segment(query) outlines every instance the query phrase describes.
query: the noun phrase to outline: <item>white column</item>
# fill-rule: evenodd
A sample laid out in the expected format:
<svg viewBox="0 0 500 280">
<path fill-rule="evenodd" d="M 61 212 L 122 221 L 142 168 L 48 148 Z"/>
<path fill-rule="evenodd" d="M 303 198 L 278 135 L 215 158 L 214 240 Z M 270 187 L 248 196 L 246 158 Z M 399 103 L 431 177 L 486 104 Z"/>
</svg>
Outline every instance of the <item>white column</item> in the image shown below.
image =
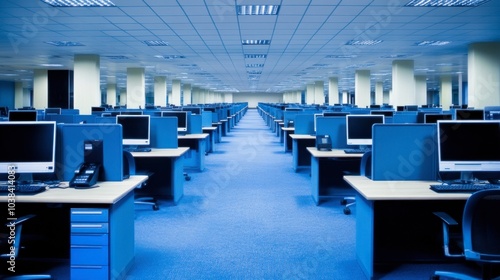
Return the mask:
<svg viewBox="0 0 500 280">
<path fill-rule="evenodd" d="M 330 77 L 329 80 L 329 85 L 328 96 L 329 104 L 331 105 L 335 104 L 340 103 L 339 98 L 338 79 L 337 77 Z"/>
<path fill-rule="evenodd" d="M 414 60 L 394 60 L 392 66 L 392 86 L 391 103 L 395 106 L 408 105 L 412 104 L 416 104 L 415 91 L 414 64 Z"/>
<path fill-rule="evenodd" d="M 341 104 L 348 104 L 349 102 L 349 95 L 348 91 L 343 91 L 342 94 L 342 100 Z"/>
<path fill-rule="evenodd" d="M 383 82 L 379 82 L 381 81 L 375 83 L 375 97 L 374 104 L 382 104 L 386 102 L 384 102 L 383 89 Z"/>
<path fill-rule="evenodd" d="M 18 108 L 23 107 L 25 106 L 23 100 L 24 102 L 24 98 L 23 93 L 24 93 L 23 84 L 22 82 L 15 82 L 15 86 L 14 101 L 14 108 Z"/>
<path fill-rule="evenodd" d="M 452 80 L 451 75 L 441 75 L 440 80 L 441 84 L 440 89 L 440 105 L 441 105 L 443 109 L 448 109 L 452 103 Z"/>
<path fill-rule="evenodd" d="M 26 106 L 33 106 L 34 108 L 38 108 L 42 109 L 48 107 L 48 71 L 45 69 L 35 69 L 34 74 L 33 99 L 32 104 L 27 104 L 24 102 Z"/>
<path fill-rule="evenodd" d="M 191 84 L 184 84 L 183 87 L 183 103 L 181 104 L 186 105 L 194 103 L 192 101 Z"/>
<path fill-rule="evenodd" d="M 468 105 L 475 108 L 483 108 L 489 105 L 496 105 L 500 104 L 500 52 L 498 51 L 500 48 L 500 42 L 493 42 L 489 43 L 474 43 L 469 46 L 468 57 Z"/>
<path fill-rule="evenodd" d="M 432 103 L 428 101 L 427 92 L 427 79 L 426 75 L 415 75 L 415 90 L 416 104 L 419 105 L 425 105 L 430 103 Z"/>
<path fill-rule="evenodd" d="M 315 91 L 314 84 L 307 84 L 306 89 L 305 96 L 305 100 L 306 104 L 312 104 L 314 103 Z"/>
<path fill-rule="evenodd" d="M 177 79 L 173 79 L 175 80 L 172 80 L 172 98 L 170 101 L 170 103 L 174 105 L 179 106 L 181 105 L 181 81 Z"/>
<path fill-rule="evenodd" d="M 315 81 L 314 88 L 314 92 L 315 94 L 314 99 L 314 103 L 317 104 L 321 105 L 325 103 L 324 84 L 324 82 L 322 81 Z"/>
<path fill-rule="evenodd" d="M 227 103 L 233 103 L 233 93 L 225 93 L 224 96 L 224 102 Z"/>
<path fill-rule="evenodd" d="M 145 94 L 145 68 L 138 68 L 127 68 L 127 87 L 126 102 L 127 108 L 135 109 L 144 107 L 146 101 Z"/>
<path fill-rule="evenodd" d="M 127 90 L 125 89 L 121 89 L 119 95 L 120 93 L 120 101 L 119 105 L 121 106 L 125 106 L 127 103 Z"/>
<path fill-rule="evenodd" d="M 367 107 L 371 104 L 371 100 L 370 75 L 370 71 L 368 70 L 356 70 L 355 75 L 355 103 L 359 108 L 363 108 Z"/>
<path fill-rule="evenodd" d="M 167 99 L 166 94 L 167 96 L 167 78 L 164 76 L 158 76 L 154 77 L 154 105 L 164 107 L 166 106 Z"/>
<path fill-rule="evenodd" d="M 74 56 L 74 90 L 73 105 L 75 109 L 79 109 L 80 114 L 91 114 L 91 106 L 99 106 L 101 103 L 100 78 L 100 57 L 97 55 L 83 54 Z"/>
<path fill-rule="evenodd" d="M 117 105 L 117 87 L 116 83 L 109 83 L 107 84 L 106 97 L 106 103 L 113 106 Z"/>
</svg>

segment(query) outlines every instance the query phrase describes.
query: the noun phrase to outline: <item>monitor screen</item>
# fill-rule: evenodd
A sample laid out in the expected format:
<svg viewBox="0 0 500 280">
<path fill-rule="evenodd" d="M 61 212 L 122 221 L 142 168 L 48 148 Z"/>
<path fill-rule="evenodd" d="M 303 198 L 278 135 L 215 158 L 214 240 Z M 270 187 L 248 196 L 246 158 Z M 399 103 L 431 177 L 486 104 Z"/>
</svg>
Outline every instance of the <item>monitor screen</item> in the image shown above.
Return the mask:
<svg viewBox="0 0 500 280">
<path fill-rule="evenodd" d="M 370 114 L 375 115 L 384 115 L 386 117 L 393 117 L 394 113 L 394 111 L 390 110 L 372 110 L 370 113 Z"/>
<path fill-rule="evenodd" d="M 0 137 L 0 174 L 4 174 L 13 171 L 16 173 L 51 173 L 55 171 L 55 157 L 56 135 L 56 122 L 48 121 L 20 122 L 0 122 L 0 135 L 8 135 L 8 137 Z"/>
<path fill-rule="evenodd" d="M 462 178 L 471 178 L 469 174 L 475 171 L 484 171 L 488 172 L 495 171 L 500 171 L 500 121 L 460 121 L 454 120 L 448 121 L 438 121 L 438 151 L 439 171 L 458 171 L 462 172 Z"/>
<path fill-rule="evenodd" d="M 424 123 L 437 123 L 438 120 L 452 120 L 452 115 L 450 114 L 439 114 L 431 113 L 428 113 L 424 114 Z"/>
<path fill-rule="evenodd" d="M 35 110 L 12 110 L 8 112 L 8 120 L 11 121 L 37 121 L 37 111 Z"/>
<path fill-rule="evenodd" d="M 336 116 L 341 116 L 343 117 L 350 114 L 349 112 L 345 112 L 331 111 L 325 111 L 324 113 L 323 111 L 323 116 L 327 117 Z"/>
<path fill-rule="evenodd" d="M 385 123 L 385 115 L 355 115 L 351 114 L 346 116 L 346 127 L 347 145 L 358 145 L 367 146 L 372 145 L 372 128 L 373 124 L 378 123 Z"/>
<path fill-rule="evenodd" d="M 121 124 L 122 126 L 123 141 L 123 145 L 150 145 L 150 115 L 116 115 L 116 123 Z"/>
<path fill-rule="evenodd" d="M 55 114 L 60 115 L 62 110 L 61 108 L 46 108 L 45 110 L 45 114 Z"/>
<path fill-rule="evenodd" d="M 178 123 L 177 130 L 180 131 L 184 132 L 187 131 L 188 122 L 187 124 L 188 118 L 188 112 L 186 111 L 162 111 L 162 117 L 177 117 Z"/>
<path fill-rule="evenodd" d="M 484 120 L 484 110 L 480 109 L 456 109 L 455 112 L 455 120 Z"/>
<path fill-rule="evenodd" d="M 144 113 L 141 111 L 120 111 L 119 114 L 122 115 L 141 115 Z"/>
</svg>

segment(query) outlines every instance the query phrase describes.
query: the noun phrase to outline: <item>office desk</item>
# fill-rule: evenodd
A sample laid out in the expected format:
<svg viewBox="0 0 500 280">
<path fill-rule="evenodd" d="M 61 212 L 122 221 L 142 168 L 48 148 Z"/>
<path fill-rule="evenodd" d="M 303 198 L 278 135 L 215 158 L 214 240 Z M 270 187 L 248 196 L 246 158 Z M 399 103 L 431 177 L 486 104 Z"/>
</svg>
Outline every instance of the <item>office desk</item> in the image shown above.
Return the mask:
<svg viewBox="0 0 500 280">
<path fill-rule="evenodd" d="M 286 152 L 292 151 L 292 139 L 289 135 L 293 134 L 295 129 L 292 127 L 282 127 L 283 136 L 284 150 Z"/>
<path fill-rule="evenodd" d="M 136 165 L 136 173 L 141 174 L 151 174 L 147 185 L 139 190 L 155 197 L 171 197 L 176 205 L 183 195 L 183 190 L 184 178 L 183 174 L 184 170 L 184 160 L 183 155 L 190 149 L 186 147 L 180 147 L 175 149 L 152 149 L 151 152 L 132 152 Z"/>
<path fill-rule="evenodd" d="M 221 134 L 222 136 L 226 136 L 229 131 L 228 124 L 228 119 L 222 119 L 221 121 L 220 119 L 221 125 Z"/>
<path fill-rule="evenodd" d="M 99 187 L 90 189 L 56 188 L 34 195 L 17 195 L 15 203 L 16 217 L 28 213 L 37 214 L 34 220 L 45 215 L 39 211 L 44 205 L 51 205 L 48 209 L 59 212 L 64 211 L 61 215 L 65 220 L 49 215 L 43 219 L 42 227 L 37 227 L 40 231 L 45 233 L 52 227 L 62 228 L 60 232 L 70 236 L 55 237 L 49 234 L 50 240 L 43 241 L 55 251 L 58 244 L 64 247 L 66 252 L 70 252 L 70 266 L 71 279 L 124 279 L 127 271 L 133 263 L 134 257 L 134 210 L 134 189 L 147 180 L 147 176 L 131 176 L 130 178 L 120 182 L 98 182 Z M 90 220 L 84 220 L 89 216 L 99 216 L 99 223 L 94 223 Z M 0 196 L 0 201 L 7 210 L 7 196 Z M 51 256 L 52 250 L 43 253 L 44 258 Z M 94 245 L 91 242 L 98 238 L 98 244 Z M 103 260 L 104 263 L 94 263 L 98 260 Z M 86 244 L 79 244 L 84 240 Z M 97 229 L 99 233 L 94 233 Z"/>
<path fill-rule="evenodd" d="M 311 156 L 307 149 L 305 148 L 309 147 L 314 147 L 315 145 L 316 136 L 305 134 L 290 134 L 290 138 L 292 139 L 292 148 L 293 164 L 293 168 L 296 172 L 300 167 L 309 167 L 311 164 Z"/>
<path fill-rule="evenodd" d="M 213 127 L 203 127 L 202 129 L 203 133 L 205 133 L 209 135 L 208 140 L 206 143 L 206 151 L 209 152 L 213 152 L 215 149 L 215 145 L 216 133 L 217 127 Z"/>
<path fill-rule="evenodd" d="M 330 151 L 320 151 L 313 147 L 307 147 L 307 151 L 311 154 L 311 195 L 316 205 L 320 205 L 320 196 L 329 196 L 333 195 L 340 196 L 348 196 L 353 195 L 354 191 L 351 187 L 346 187 L 345 181 L 343 179 L 343 172 L 346 170 L 333 170 L 329 164 L 331 160 L 340 159 L 338 160 L 346 159 L 350 161 L 338 162 L 341 166 L 343 164 L 347 170 L 359 170 L 359 160 L 351 162 L 350 159 L 360 159 L 364 154 L 346 154 L 343 149 L 333 149 Z M 338 180 L 335 180 L 332 175 L 336 172 L 338 173 Z"/>
<path fill-rule="evenodd" d="M 184 161 L 184 167 L 189 167 L 194 168 L 200 171 L 204 171 L 204 166 L 206 150 L 206 140 L 210 134 L 204 133 L 199 134 L 194 134 L 178 135 L 178 147 L 188 147 L 189 151 L 184 154 L 185 163 Z"/>
<path fill-rule="evenodd" d="M 357 176 L 345 176 L 344 178 L 356 191 L 356 253 L 358 261 L 369 279 L 376 277 L 382 268 L 386 269 L 402 263 L 423 262 L 439 262 L 450 261 L 450 258 L 445 258 L 442 249 L 442 234 L 441 223 L 431 212 L 438 211 L 446 211 L 460 221 L 466 200 L 471 194 L 449 193 L 437 193 L 429 189 L 429 185 L 437 182 L 425 181 L 373 181 L 365 177 Z"/>
</svg>

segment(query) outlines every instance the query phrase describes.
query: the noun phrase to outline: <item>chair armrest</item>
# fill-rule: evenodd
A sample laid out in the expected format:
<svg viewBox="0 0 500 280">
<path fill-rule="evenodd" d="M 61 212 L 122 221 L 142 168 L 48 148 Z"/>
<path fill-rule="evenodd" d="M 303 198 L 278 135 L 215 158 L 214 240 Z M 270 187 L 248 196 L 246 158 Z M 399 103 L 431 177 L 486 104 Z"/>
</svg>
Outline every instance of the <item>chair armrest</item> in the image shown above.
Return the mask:
<svg viewBox="0 0 500 280">
<path fill-rule="evenodd" d="M 16 219 L 17 220 L 13 220 L 6 223 L 5 226 L 9 227 L 10 226 L 15 226 L 24 222 L 34 217 L 36 215 L 32 214 L 29 214 Z"/>
<path fill-rule="evenodd" d="M 457 237 L 457 234 L 451 234 L 453 228 L 459 228 L 459 223 L 452 217 L 448 213 L 444 212 L 433 212 L 433 214 L 440 218 L 442 222 L 443 244 L 444 254 L 449 257 L 464 257 L 463 248 L 457 253 L 452 253 L 449 247 L 454 247 L 456 252 L 457 251 L 455 247 L 463 247 L 461 237 Z M 459 245 L 455 245 L 451 244 L 451 240 L 456 241 L 453 243 L 459 243 Z"/>
<path fill-rule="evenodd" d="M 457 221 L 447 213 L 445 212 L 434 212 L 432 213 L 441 219 L 441 220 L 449 226 L 455 226 L 459 225 Z"/>
</svg>

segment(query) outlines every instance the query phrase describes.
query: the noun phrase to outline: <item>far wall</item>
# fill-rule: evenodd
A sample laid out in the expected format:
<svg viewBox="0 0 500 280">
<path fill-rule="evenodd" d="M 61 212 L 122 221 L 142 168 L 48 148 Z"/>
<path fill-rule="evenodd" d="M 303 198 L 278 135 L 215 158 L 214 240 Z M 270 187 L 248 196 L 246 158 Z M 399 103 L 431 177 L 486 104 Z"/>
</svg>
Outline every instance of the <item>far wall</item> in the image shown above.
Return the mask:
<svg viewBox="0 0 500 280">
<path fill-rule="evenodd" d="M 248 107 L 251 108 L 256 108 L 259 102 L 270 103 L 278 103 L 283 102 L 283 94 L 281 93 L 259 93 L 250 92 L 246 93 L 233 93 L 233 101 L 234 103 L 243 102 L 248 102 Z"/>
</svg>

